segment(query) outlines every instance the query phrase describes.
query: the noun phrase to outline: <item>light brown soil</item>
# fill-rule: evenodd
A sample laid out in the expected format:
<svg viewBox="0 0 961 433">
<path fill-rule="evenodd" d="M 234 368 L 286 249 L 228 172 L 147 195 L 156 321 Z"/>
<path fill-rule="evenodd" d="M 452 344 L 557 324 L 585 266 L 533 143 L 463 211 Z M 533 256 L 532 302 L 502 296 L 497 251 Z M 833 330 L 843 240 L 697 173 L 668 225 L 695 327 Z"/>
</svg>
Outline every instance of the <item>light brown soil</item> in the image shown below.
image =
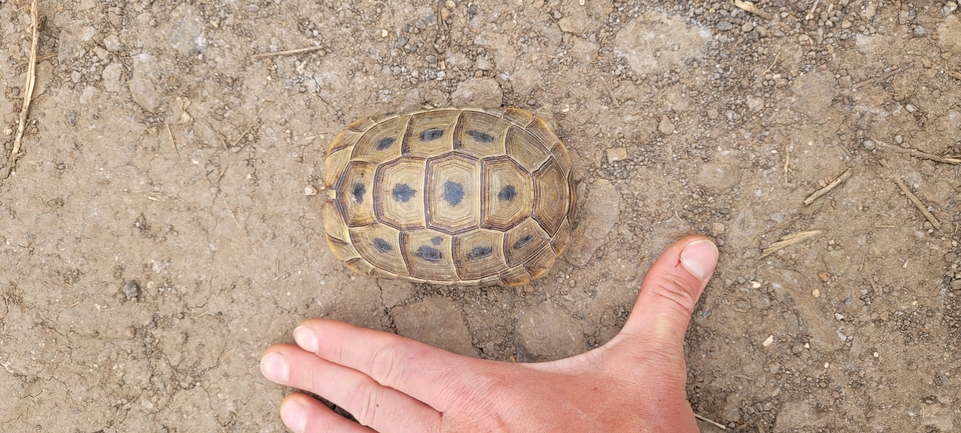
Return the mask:
<svg viewBox="0 0 961 433">
<path fill-rule="evenodd" d="M 594 348 L 614 336 L 630 311 L 645 269 L 661 249 L 686 233 L 708 233 L 720 243 L 721 263 L 697 310 L 688 335 L 689 395 L 695 411 L 738 432 L 959 431 L 961 424 L 961 165 L 924 159 L 892 147 L 945 156 L 961 156 L 961 23 L 956 2 L 847 0 L 756 2 L 768 18 L 745 12 L 726 1 L 624 2 L 620 1 L 400 2 L 383 1 L 135 2 L 42 1 L 37 84 L 21 156 L 0 195 L 0 431 L 116 432 L 283 431 L 276 407 L 288 390 L 268 382 L 258 374 L 259 355 L 269 344 L 291 340 L 290 330 L 305 317 L 321 316 L 400 333 L 461 353 L 491 359 L 527 361 L 559 358 Z M 525 287 L 468 289 L 418 286 L 351 275 L 328 251 L 322 231 L 322 162 L 328 140 L 353 118 L 382 112 L 455 104 L 519 106 L 552 121 L 575 158 L 582 204 L 573 245 L 549 276 Z M 12 147 L 24 92 L 30 42 L 29 1 L 0 1 L 0 168 Z M 820 233 L 765 256 L 761 252 L 783 237 L 816 229 Z M 851 177 L 807 207 L 802 200 L 848 170 Z M 927 221 L 895 183 L 899 178 L 937 221 Z M 254 54 L 320 46 L 307 53 L 254 58 Z"/>
</svg>

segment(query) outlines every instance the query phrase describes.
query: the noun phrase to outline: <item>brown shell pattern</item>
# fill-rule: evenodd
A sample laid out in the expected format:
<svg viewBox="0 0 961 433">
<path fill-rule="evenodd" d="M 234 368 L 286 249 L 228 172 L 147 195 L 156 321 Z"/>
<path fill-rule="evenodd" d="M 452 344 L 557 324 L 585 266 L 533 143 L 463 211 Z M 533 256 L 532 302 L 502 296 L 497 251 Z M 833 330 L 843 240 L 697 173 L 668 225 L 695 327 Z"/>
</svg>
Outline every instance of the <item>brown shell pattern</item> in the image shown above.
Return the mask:
<svg viewBox="0 0 961 433">
<path fill-rule="evenodd" d="M 545 121 L 521 109 L 448 108 L 424 110 L 357 119 L 334 138 L 327 153 L 325 172 L 327 199 L 324 206 L 326 238 L 333 253 L 353 270 L 366 275 L 435 284 L 478 285 L 522 285 L 544 274 L 569 243 L 576 196 L 570 176 L 572 162 L 566 149 Z"/>
</svg>

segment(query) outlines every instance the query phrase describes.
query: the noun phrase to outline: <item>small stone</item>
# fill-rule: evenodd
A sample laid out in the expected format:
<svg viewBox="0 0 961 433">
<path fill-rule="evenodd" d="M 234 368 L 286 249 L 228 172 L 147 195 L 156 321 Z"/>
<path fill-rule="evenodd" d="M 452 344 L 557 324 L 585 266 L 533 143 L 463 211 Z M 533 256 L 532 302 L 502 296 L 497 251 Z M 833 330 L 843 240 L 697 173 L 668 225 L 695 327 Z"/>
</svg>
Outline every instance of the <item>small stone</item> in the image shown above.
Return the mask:
<svg viewBox="0 0 961 433">
<path fill-rule="evenodd" d="M 722 21 L 717 24 L 717 29 L 721 31 L 727 31 L 732 30 L 733 26 L 730 22 L 726 21 Z"/>
<path fill-rule="evenodd" d="M 931 31 L 926 28 L 922 26 L 916 26 L 914 30 L 914 35 L 918 37 L 925 36 L 931 33 Z"/>
<path fill-rule="evenodd" d="M 311 185 L 309 185 L 305 187 L 304 191 L 306 196 L 310 197 L 318 195 L 319 192 L 318 189 Z"/>
<path fill-rule="evenodd" d="M 909 11 L 900 11 L 898 16 L 899 18 L 899 24 L 903 25 L 908 23 L 910 20 L 910 15 Z"/>
<path fill-rule="evenodd" d="M 488 108 L 495 108 L 501 106 L 503 99 L 502 91 L 497 81 L 491 78 L 471 78 L 459 84 L 451 96 L 452 103 L 456 106 L 472 106 Z"/>
<path fill-rule="evenodd" d="M 696 185 L 711 193 L 722 194 L 727 192 L 739 183 L 740 179 L 740 171 L 737 165 L 728 163 L 712 161 L 703 165 L 697 176 L 695 181 Z"/>
<path fill-rule="evenodd" d="M 122 292 L 129 298 L 137 298 L 141 293 L 140 283 L 136 280 L 129 280 L 122 288 Z"/>
<path fill-rule="evenodd" d="M 751 21 L 746 21 L 741 27 L 741 29 L 743 33 L 747 33 L 754 29 L 754 23 Z"/>
<path fill-rule="evenodd" d="M 909 113 L 913 113 L 917 111 L 916 107 L 911 104 L 907 104 L 905 107 L 905 108 Z"/>
<path fill-rule="evenodd" d="M 608 162 L 611 163 L 627 159 L 627 151 L 625 147 L 617 147 L 613 148 L 607 149 L 607 154 Z"/>
<path fill-rule="evenodd" d="M 712 108 L 707 111 L 707 117 L 711 120 L 716 120 L 719 116 L 719 112 L 715 109 Z"/>
<path fill-rule="evenodd" d="M 812 292 L 812 296 L 815 298 L 819 298 L 820 294 L 820 293 L 819 289 L 814 289 Z"/>
<path fill-rule="evenodd" d="M 716 222 L 712 224 L 712 233 L 715 235 L 722 235 L 725 231 L 725 225 L 722 223 Z"/>
<path fill-rule="evenodd" d="M 768 347 L 772 345 L 774 341 L 774 339 L 773 335 L 769 335 L 769 337 L 763 341 L 762 346 L 764 347 Z"/>
<path fill-rule="evenodd" d="M 751 96 L 747 97 L 747 105 L 750 111 L 755 112 L 761 111 L 764 107 L 764 101 L 762 98 Z"/>
<path fill-rule="evenodd" d="M 663 115 L 658 125 L 658 130 L 664 135 L 668 135 L 672 134 L 675 130 L 675 126 L 667 116 Z"/>
<path fill-rule="evenodd" d="M 954 2 L 948 2 L 943 6 L 942 10 L 942 14 L 946 17 L 951 15 L 954 11 L 958 9 L 958 4 Z"/>
<path fill-rule="evenodd" d="M 875 143 L 871 140 L 867 139 L 862 142 L 862 146 L 867 150 L 874 150 L 876 147 Z"/>
<path fill-rule="evenodd" d="M 900 145 L 901 144 L 904 142 L 903 137 L 899 134 L 894 137 L 895 142 Z"/>
</svg>

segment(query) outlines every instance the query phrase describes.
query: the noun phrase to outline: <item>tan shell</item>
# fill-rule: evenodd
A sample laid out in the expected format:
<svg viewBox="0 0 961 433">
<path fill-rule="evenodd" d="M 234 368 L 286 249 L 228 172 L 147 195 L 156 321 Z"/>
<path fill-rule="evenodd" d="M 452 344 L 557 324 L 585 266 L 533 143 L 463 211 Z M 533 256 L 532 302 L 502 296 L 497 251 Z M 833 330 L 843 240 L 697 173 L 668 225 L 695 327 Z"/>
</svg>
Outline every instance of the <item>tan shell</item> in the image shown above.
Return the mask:
<svg viewBox="0 0 961 433">
<path fill-rule="evenodd" d="M 350 268 L 365 275 L 434 284 L 479 285 L 521 285 L 544 274 L 569 243 L 576 196 L 570 176 L 571 162 L 568 152 L 545 121 L 521 109 L 442 108 L 357 119 L 334 138 L 327 153 L 325 172 L 327 199 L 324 206 L 327 240 L 332 252 Z"/>
</svg>

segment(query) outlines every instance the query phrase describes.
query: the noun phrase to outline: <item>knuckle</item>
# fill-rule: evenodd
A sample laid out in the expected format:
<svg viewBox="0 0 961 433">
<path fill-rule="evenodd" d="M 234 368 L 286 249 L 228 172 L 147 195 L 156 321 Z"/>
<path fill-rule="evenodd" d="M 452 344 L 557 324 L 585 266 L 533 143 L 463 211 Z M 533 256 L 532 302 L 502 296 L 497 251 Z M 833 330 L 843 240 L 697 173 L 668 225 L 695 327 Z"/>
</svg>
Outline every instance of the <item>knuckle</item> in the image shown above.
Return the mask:
<svg viewBox="0 0 961 433">
<path fill-rule="evenodd" d="M 671 305 L 682 313 L 688 315 L 692 315 L 697 299 L 691 286 L 691 282 L 682 277 L 673 273 L 669 273 L 661 276 L 653 282 L 652 294 L 668 301 L 668 305 Z"/>
<path fill-rule="evenodd" d="M 369 375 L 376 381 L 383 384 L 392 383 L 401 370 L 401 360 L 403 359 L 402 350 L 394 345 L 386 345 L 376 350 L 370 358 L 368 369 Z"/>
<path fill-rule="evenodd" d="M 345 409 L 353 415 L 361 424 L 369 426 L 373 424 L 379 411 L 379 407 L 383 399 L 383 388 L 379 385 L 370 381 L 360 381 L 351 388 L 348 392 L 347 399 L 348 405 Z"/>
</svg>

